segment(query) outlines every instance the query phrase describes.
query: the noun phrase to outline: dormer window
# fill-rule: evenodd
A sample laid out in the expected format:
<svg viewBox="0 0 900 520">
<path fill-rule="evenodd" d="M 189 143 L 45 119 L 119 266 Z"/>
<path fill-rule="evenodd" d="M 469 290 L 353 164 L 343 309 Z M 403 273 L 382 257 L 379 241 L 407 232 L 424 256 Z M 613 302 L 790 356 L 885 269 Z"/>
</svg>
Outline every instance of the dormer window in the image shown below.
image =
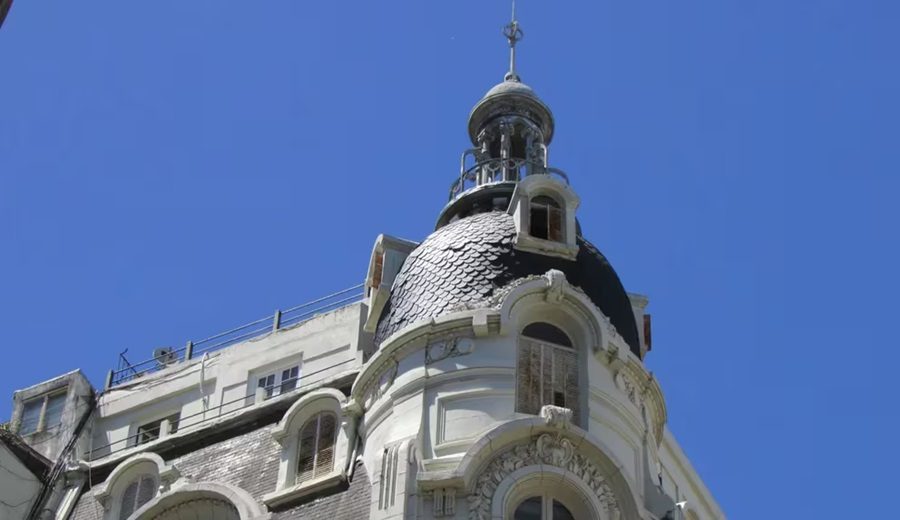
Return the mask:
<svg viewBox="0 0 900 520">
<path fill-rule="evenodd" d="M 151 500 L 156 495 L 157 487 L 156 480 L 153 475 L 145 474 L 140 476 L 129 484 L 125 489 L 122 495 L 118 518 L 121 520 L 125 520 L 132 515 L 132 513 Z"/>
<path fill-rule="evenodd" d="M 322 412 L 307 421 L 301 430 L 299 444 L 299 453 L 296 476 L 297 483 L 301 483 L 329 473 L 333 471 L 336 430 L 336 418 L 334 414 L 329 412 Z"/>
<path fill-rule="evenodd" d="M 535 174 L 528 176 L 518 183 L 512 196 L 507 212 L 514 217 L 516 229 L 515 248 L 524 251 L 574 260 L 579 250 L 576 239 L 577 229 L 575 214 L 580 199 L 567 184 L 549 174 Z"/>
<path fill-rule="evenodd" d="M 532 237 L 551 241 L 564 242 L 564 221 L 563 210 L 557 201 L 550 197 L 546 196 L 537 196 L 530 200 L 530 233 Z"/>
<path fill-rule="evenodd" d="M 33 433 L 48 430 L 54 428 L 60 424 L 67 394 L 64 391 L 47 394 L 25 401 L 18 433 L 23 436 Z"/>
<path fill-rule="evenodd" d="M 347 470 L 349 466 L 350 447 L 355 444 L 355 420 L 347 415 L 352 409 L 346 408 L 347 398 L 341 391 L 331 388 L 321 388 L 305 394 L 292 405 L 272 432 L 272 436 L 282 447 L 275 490 L 262 498 L 269 507 L 277 507 L 312 493 L 316 493 L 347 480 Z"/>
</svg>

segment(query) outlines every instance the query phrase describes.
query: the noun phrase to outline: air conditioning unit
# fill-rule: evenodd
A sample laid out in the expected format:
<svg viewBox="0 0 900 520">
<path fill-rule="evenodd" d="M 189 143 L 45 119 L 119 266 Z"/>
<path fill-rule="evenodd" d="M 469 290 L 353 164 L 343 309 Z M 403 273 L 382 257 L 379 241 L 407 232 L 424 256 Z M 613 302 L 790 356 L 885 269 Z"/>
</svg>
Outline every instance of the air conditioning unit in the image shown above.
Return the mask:
<svg viewBox="0 0 900 520">
<path fill-rule="evenodd" d="M 155 348 L 153 352 L 153 358 L 156 360 L 160 367 L 168 366 L 177 362 L 178 358 L 174 348 L 168 347 Z"/>
</svg>

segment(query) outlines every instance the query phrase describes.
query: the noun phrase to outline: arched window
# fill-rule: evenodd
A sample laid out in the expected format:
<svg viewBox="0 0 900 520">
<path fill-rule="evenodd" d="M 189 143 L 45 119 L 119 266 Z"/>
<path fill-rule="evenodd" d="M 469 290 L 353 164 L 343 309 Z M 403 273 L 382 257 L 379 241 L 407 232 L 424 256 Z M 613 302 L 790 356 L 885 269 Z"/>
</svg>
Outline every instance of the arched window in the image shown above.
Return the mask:
<svg viewBox="0 0 900 520">
<path fill-rule="evenodd" d="M 532 198 L 530 202 L 530 223 L 529 232 L 532 237 L 559 242 L 565 242 L 564 229 L 564 221 L 563 210 L 555 199 L 543 195 Z"/>
<path fill-rule="evenodd" d="M 513 516 L 513 520 L 575 520 L 574 516 L 566 506 L 561 502 L 547 495 L 541 496 L 533 496 L 521 502 L 516 509 Z"/>
<path fill-rule="evenodd" d="M 517 377 L 517 411 L 523 413 L 538 414 L 543 405 L 552 405 L 572 409 L 574 424 L 580 424 L 578 402 L 579 390 L 577 354 L 568 335 L 556 326 L 541 321 L 527 325 L 523 330 L 519 342 Z"/>
<path fill-rule="evenodd" d="M 300 432 L 298 461 L 296 475 L 296 483 L 301 483 L 329 473 L 333 470 L 334 463 L 336 432 L 336 418 L 334 414 L 329 412 L 323 412 L 314 416 L 305 423 Z"/>
<path fill-rule="evenodd" d="M 131 516 L 135 511 L 155 497 L 158 487 L 155 477 L 149 474 L 142 474 L 127 486 L 122 494 L 120 507 L 118 516 L 119 520 L 124 520 Z"/>
</svg>

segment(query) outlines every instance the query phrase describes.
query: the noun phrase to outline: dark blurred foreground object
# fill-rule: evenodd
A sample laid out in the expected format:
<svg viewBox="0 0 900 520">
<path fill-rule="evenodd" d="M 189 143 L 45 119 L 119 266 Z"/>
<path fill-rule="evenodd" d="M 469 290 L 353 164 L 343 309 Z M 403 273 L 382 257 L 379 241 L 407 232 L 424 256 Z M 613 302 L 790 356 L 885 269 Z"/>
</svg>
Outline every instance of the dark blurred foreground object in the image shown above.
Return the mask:
<svg viewBox="0 0 900 520">
<path fill-rule="evenodd" d="M 0 0 L 0 28 L 2 26 L 7 14 L 11 7 L 13 0 Z"/>
</svg>

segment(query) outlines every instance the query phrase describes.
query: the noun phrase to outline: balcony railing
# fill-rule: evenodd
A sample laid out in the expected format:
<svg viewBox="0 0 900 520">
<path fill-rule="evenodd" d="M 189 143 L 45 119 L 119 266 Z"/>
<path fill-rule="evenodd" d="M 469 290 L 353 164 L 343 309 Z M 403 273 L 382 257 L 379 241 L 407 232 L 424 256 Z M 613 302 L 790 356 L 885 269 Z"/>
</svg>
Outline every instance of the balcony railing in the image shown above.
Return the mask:
<svg viewBox="0 0 900 520">
<path fill-rule="evenodd" d="M 529 175 L 540 174 L 547 174 L 560 178 L 564 183 L 569 184 L 568 176 L 561 170 L 547 166 L 541 162 L 530 161 L 522 158 L 493 158 L 476 163 L 467 169 L 463 168 L 459 178 L 452 183 L 450 190 L 449 199 L 453 200 L 467 190 L 480 185 L 500 182 L 517 181 Z"/>
<path fill-rule="evenodd" d="M 277 309 L 274 314 L 198 341 L 188 341 L 185 346 L 166 350 L 166 352 L 152 358 L 132 363 L 125 357 L 125 351 L 119 355 L 119 364 L 117 368 L 109 371 L 105 387 L 110 388 L 173 365 L 190 360 L 197 355 L 218 350 L 283 328 L 301 323 L 319 315 L 362 300 L 363 296 L 363 283 L 283 311 Z"/>
<path fill-rule="evenodd" d="M 169 431 L 165 434 L 172 434 L 189 430 L 193 430 L 215 420 L 241 412 L 265 401 L 274 400 L 283 395 L 300 395 L 322 384 L 326 380 L 351 368 L 349 364 L 353 362 L 353 357 L 312 372 L 301 374 L 296 387 L 272 397 L 263 397 L 268 390 L 273 390 L 282 386 L 283 382 L 264 387 L 259 387 L 247 394 L 231 400 L 186 416 L 180 416 L 168 425 Z M 154 432 L 159 436 L 147 442 L 142 442 L 142 437 L 146 433 L 140 432 L 104 445 L 90 448 L 87 454 L 88 460 L 96 460 L 125 451 L 143 444 L 148 444 L 164 438 L 169 435 L 160 435 L 160 427 Z"/>
</svg>

